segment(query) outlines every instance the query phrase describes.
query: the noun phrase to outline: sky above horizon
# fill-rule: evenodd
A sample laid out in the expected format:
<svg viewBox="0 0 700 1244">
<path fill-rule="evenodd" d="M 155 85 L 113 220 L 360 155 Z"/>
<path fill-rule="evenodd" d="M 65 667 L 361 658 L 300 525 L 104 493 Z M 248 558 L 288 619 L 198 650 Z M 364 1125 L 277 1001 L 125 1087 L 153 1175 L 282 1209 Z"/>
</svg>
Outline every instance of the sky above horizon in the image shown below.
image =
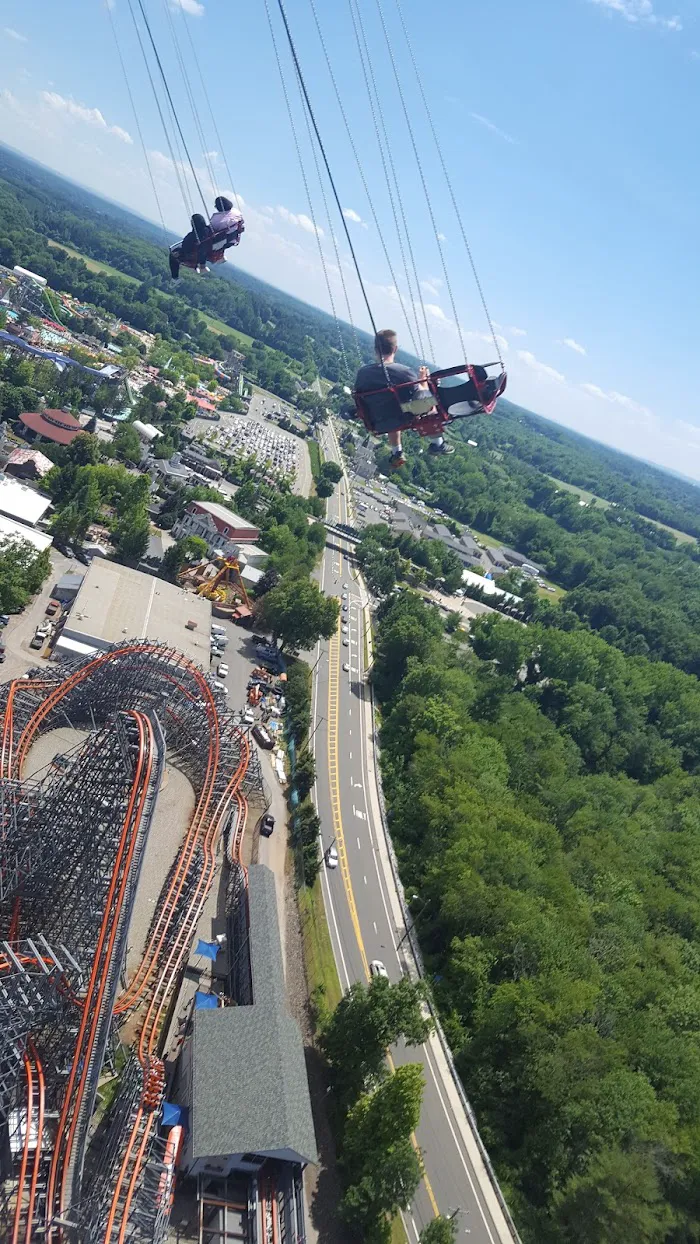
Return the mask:
<svg viewBox="0 0 700 1244">
<path fill-rule="evenodd" d="M 509 375 L 510 400 L 615 447 L 700 480 L 700 401 L 691 368 L 700 327 L 699 183 L 695 128 L 700 102 L 700 14 L 695 0 L 484 0 L 479 4 L 444 0 L 438 14 L 411 0 L 342 0 L 315 6 L 353 142 L 348 137 L 313 19 L 312 0 L 285 0 L 289 21 L 376 321 L 396 327 L 406 348 L 446 366 L 462 360 L 462 341 L 472 362 L 494 358 L 486 320 L 421 96 L 427 99 Z M 370 328 L 337 212 L 326 184 L 327 215 L 276 1 L 269 5 L 303 162 L 299 165 L 263 1 L 232 7 L 226 0 L 143 0 L 205 200 L 235 188 L 242 200 L 246 229 L 235 264 L 325 310 L 332 309 L 323 267 L 338 315 L 359 325 Z M 3 0 L 0 27 L 4 72 L 0 98 L 2 140 L 66 176 L 176 231 L 185 231 L 190 205 L 202 211 L 192 175 L 167 142 L 126 1 L 70 0 L 27 8 L 20 0 Z M 380 106 L 371 108 L 355 34 L 358 16 L 367 41 Z M 399 193 L 391 202 L 385 171 L 394 167 Z M 196 62 L 202 69 L 217 125 L 211 121 Z M 415 52 L 418 82 L 401 26 L 401 13 Z M 403 111 L 402 97 L 416 138 L 417 164 Z M 404 214 L 410 239 L 399 243 Z M 127 69 L 122 74 L 113 28 Z"/>
</svg>

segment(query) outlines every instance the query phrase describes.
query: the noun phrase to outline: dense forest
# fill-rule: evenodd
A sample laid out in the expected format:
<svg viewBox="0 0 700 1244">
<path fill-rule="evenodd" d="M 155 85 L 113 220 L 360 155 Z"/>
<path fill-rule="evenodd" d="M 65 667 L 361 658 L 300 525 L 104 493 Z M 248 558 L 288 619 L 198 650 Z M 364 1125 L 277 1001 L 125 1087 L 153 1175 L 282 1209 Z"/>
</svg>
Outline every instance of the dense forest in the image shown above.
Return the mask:
<svg viewBox="0 0 700 1244">
<path fill-rule="evenodd" d="M 700 486 L 599 444 L 502 399 L 494 419 L 480 421 L 478 427 L 479 447 L 504 450 L 546 474 L 581 488 L 651 519 L 661 522 L 700 538 Z"/>
<path fill-rule="evenodd" d="M 627 657 L 596 636 L 491 618 L 476 625 L 471 650 L 464 635 L 447 641 L 438 617 L 413 594 L 391 596 L 380 612 L 374 682 L 383 713 L 382 754 L 391 825 L 407 891 L 416 893 L 413 909 L 442 1016 L 484 1137 L 523 1238 L 533 1244 L 687 1244 L 700 1238 L 700 998 L 700 754 L 698 747 L 700 688 L 695 678 L 641 657 Z"/>
<path fill-rule="evenodd" d="M 525 422 L 519 423 L 506 406 L 505 412 L 466 425 L 480 439 L 476 450 L 455 437 L 456 454 L 437 461 L 419 452 L 415 437 L 406 441 L 408 464 L 397 476 L 408 491 L 421 487 L 445 514 L 518 550 L 567 592 L 559 604 L 541 600 L 537 615 L 542 624 L 567 629 L 590 628 L 629 655 L 648 655 L 700 675 L 700 550 L 696 542 L 678 545 L 674 536 L 621 504 L 607 508 L 580 505 L 576 495 L 558 488 L 550 478 L 505 447 L 515 428 L 524 443 L 536 441 Z M 700 521 L 700 491 L 649 467 L 644 490 L 648 508 L 661 508 L 672 490 L 678 488 L 687 527 Z M 577 440 L 558 429 L 572 463 L 577 453 Z M 378 450 L 380 465 L 385 464 L 386 450 Z M 613 455 L 624 465 L 632 461 L 621 455 Z"/>
<path fill-rule="evenodd" d="M 225 276 L 198 278 L 185 271 L 176 287 L 169 277 L 163 235 L 156 227 L 0 147 L 0 262 L 11 265 L 17 262 L 43 273 L 51 286 L 87 298 L 83 276 L 99 278 L 92 286 L 92 302 L 124 317 L 135 326 L 162 333 L 168 318 L 178 333 L 201 337 L 193 309 L 209 314 L 253 338 L 259 347 L 267 346 L 295 360 L 303 377 L 312 380 L 318 372 L 332 381 L 347 380 L 338 336 L 339 331 L 351 376 L 361 360 L 372 357 L 372 339 L 365 333 L 356 334 L 348 324 L 337 325 L 332 317 L 228 265 L 221 269 Z M 133 278 L 129 283 L 107 274 L 88 274 L 80 261 L 65 257 L 47 244 L 46 238 L 64 244 Z M 295 392 L 282 393 L 278 384 L 275 391 L 290 399 Z"/>
</svg>

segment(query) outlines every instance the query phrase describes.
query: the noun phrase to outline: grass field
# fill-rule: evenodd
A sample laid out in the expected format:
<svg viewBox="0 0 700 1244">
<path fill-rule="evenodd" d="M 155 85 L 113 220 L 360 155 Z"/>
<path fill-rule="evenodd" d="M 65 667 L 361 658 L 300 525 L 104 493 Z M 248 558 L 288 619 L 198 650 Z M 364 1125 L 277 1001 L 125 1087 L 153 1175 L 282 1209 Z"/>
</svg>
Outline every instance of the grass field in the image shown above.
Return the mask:
<svg viewBox="0 0 700 1244">
<path fill-rule="evenodd" d="M 246 334 L 232 328 L 224 322 L 219 319 L 208 314 L 198 309 L 198 314 L 203 318 L 209 328 L 213 331 L 222 334 L 233 336 L 241 348 L 248 347 L 252 344 L 253 338 Z"/>
<path fill-rule="evenodd" d="M 82 260 L 86 266 L 90 271 L 104 273 L 108 275 L 119 277 L 127 281 L 134 283 L 139 283 L 136 279 L 120 271 L 105 263 L 94 260 L 63 243 L 51 239 L 47 239 L 48 245 L 54 248 L 61 249 L 69 255 L 74 258 Z"/>
<path fill-rule="evenodd" d="M 570 484 L 551 476 L 547 476 L 559 489 L 573 493 L 578 495 L 581 500 L 598 508 L 609 508 L 610 502 L 578 486 Z"/>
<path fill-rule="evenodd" d="M 322 995 L 323 1010 L 333 1011 L 343 995 L 335 963 L 321 890 L 321 878 L 317 878 L 312 888 L 301 888 L 298 894 L 298 902 L 301 919 L 304 957 L 309 993 L 311 997 Z"/>
<path fill-rule="evenodd" d="M 679 543 L 696 543 L 696 537 L 689 534 L 673 528 L 657 520 L 654 520 L 645 516 L 641 516 L 646 521 L 659 528 L 671 533 Z"/>
<path fill-rule="evenodd" d="M 311 470 L 314 480 L 319 479 L 321 464 L 321 452 L 318 443 L 313 439 L 308 439 L 307 444 L 309 453 Z"/>
</svg>

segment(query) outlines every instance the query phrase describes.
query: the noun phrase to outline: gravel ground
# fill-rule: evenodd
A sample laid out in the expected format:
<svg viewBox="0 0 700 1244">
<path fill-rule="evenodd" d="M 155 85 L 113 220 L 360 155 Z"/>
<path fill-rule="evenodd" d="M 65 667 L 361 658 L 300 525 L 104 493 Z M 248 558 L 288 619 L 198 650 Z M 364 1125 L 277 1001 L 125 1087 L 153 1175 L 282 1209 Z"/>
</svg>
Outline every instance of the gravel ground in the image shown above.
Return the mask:
<svg viewBox="0 0 700 1244">
<path fill-rule="evenodd" d="M 147 936 L 162 888 L 185 834 L 194 810 L 194 793 L 188 779 L 178 770 L 168 765 L 165 771 L 144 853 L 129 931 L 126 965 L 128 977 L 132 975 L 141 960 Z"/>
</svg>

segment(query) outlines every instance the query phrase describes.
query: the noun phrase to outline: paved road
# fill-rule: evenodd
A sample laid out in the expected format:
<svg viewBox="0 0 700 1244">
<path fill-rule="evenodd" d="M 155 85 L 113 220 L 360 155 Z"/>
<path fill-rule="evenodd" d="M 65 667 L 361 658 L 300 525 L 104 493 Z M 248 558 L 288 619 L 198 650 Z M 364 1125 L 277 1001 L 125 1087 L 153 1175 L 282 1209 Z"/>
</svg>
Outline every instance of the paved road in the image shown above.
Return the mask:
<svg viewBox="0 0 700 1244">
<path fill-rule="evenodd" d="M 365 589 L 347 555 L 347 545 L 332 536 L 320 569 L 321 586 L 328 595 L 347 593 L 347 611 L 341 615 L 349 630 L 318 646 L 313 698 L 317 771 L 316 799 L 321 820 L 324 850 L 334 840 L 341 866 L 333 871 L 324 868 L 322 883 L 334 951 L 342 985 L 367 978 L 369 961 L 382 960 L 393 982 L 410 971 L 402 912 L 391 874 L 387 845 L 382 828 L 371 739 L 371 709 L 365 671 L 371 644 Z M 448 1214 L 458 1210 L 459 1238 L 465 1233 L 472 1244 L 495 1244 L 513 1240 L 485 1167 L 438 1038 L 434 1035 L 423 1048 L 391 1051 L 395 1062 L 421 1061 L 426 1083 L 417 1142 L 424 1156 L 425 1176 L 405 1221 L 410 1244 L 436 1213 Z M 330 503 L 329 517 L 348 522 L 347 484 L 342 481 Z M 325 456 L 340 459 L 332 430 L 323 430 Z"/>
</svg>

